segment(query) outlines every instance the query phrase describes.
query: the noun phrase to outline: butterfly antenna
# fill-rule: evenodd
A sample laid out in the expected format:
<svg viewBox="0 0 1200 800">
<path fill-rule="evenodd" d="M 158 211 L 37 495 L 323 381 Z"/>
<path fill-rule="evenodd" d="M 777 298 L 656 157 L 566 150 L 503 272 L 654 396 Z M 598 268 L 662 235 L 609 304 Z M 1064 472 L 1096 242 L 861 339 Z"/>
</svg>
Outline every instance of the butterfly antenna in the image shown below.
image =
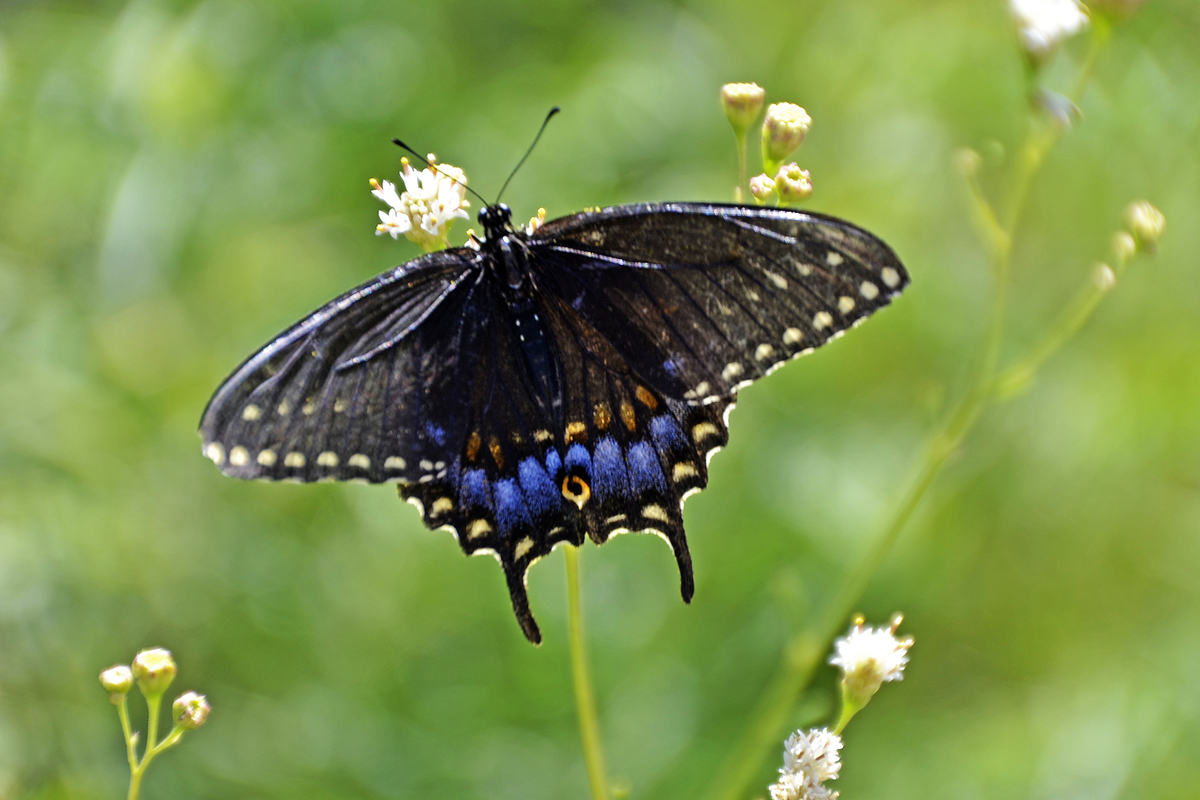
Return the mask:
<svg viewBox="0 0 1200 800">
<path fill-rule="evenodd" d="M 510 182 L 532 152 L 552 117 L 561 110 L 557 105 L 550 110 L 533 141 L 521 159 L 506 180 L 497 196 L 495 203 L 499 203 L 499 201 Z"/>
<path fill-rule="evenodd" d="M 438 165 L 432 163 L 425 157 L 420 154 L 401 140 L 393 137 L 392 142 L 414 156 L 431 169 L 436 172 L 460 185 L 466 190 L 478 198 L 485 206 L 489 205 L 485 198 L 465 183 L 442 171 Z"/>
</svg>

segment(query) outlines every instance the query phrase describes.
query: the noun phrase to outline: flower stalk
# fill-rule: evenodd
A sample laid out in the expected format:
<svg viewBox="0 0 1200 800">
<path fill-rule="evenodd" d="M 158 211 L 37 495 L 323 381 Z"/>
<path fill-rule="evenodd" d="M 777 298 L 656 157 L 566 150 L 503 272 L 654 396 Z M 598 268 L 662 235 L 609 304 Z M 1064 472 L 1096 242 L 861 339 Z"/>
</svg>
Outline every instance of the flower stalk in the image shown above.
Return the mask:
<svg viewBox="0 0 1200 800">
<path fill-rule="evenodd" d="M 132 666 L 119 665 L 101 673 L 100 680 L 103 688 L 110 693 L 110 700 L 116 707 L 125 742 L 130 775 L 128 800 L 138 800 L 142 779 L 152 760 L 160 753 L 178 743 L 186 731 L 194 730 L 204 724 L 210 712 L 210 707 L 205 697 L 194 692 L 186 692 L 173 703 L 174 726 L 163 740 L 158 741 L 158 729 L 162 697 L 176 675 L 176 665 L 169 651 L 162 649 L 152 649 L 140 652 L 132 662 Z M 148 714 L 146 746 L 139 760 L 137 751 L 139 733 L 132 730 L 128 710 L 128 693 L 135 681 L 147 704 Z"/>
<path fill-rule="evenodd" d="M 759 768 L 762 753 L 778 735 L 795 704 L 811 682 L 825 648 L 863 594 L 947 461 L 959 450 L 988 405 L 1027 384 L 1042 365 L 1080 330 L 1122 273 L 1134 252 L 1152 252 L 1164 227 L 1157 210 L 1129 210 L 1125 220 L 1132 230 L 1117 239 L 1112 267 L 1099 265 L 1041 342 L 1008 369 L 998 369 L 1008 306 L 1012 245 L 1033 182 L 1047 156 L 1066 128 L 1062 118 L 1040 113 L 1032 121 L 1017 154 L 1002 212 L 998 212 L 983 192 L 976 175 L 981 164 L 978 155 L 966 150 L 958 158 L 971 200 L 973 216 L 990 261 L 993 282 L 992 307 L 979 367 L 967 392 L 928 443 L 904 495 L 868 551 L 812 625 L 794 634 L 784 647 L 780 663 L 750 719 L 742 739 L 719 770 L 708 794 L 709 800 L 738 800 L 744 796 Z M 1081 96 L 1110 37 L 1111 25 L 1105 19 L 1092 26 L 1092 42 L 1069 99 L 1073 104 Z M 846 703 L 836 731 L 840 731 L 861 706 L 853 696 Z M 1138 241 L 1138 229 L 1149 233 L 1147 242 Z"/>
<path fill-rule="evenodd" d="M 732 83 L 723 85 L 720 95 L 722 106 L 734 131 L 737 143 L 738 177 L 734 195 L 735 202 L 744 202 L 746 181 L 746 149 L 747 133 L 761 112 L 766 92 L 755 83 Z"/>
<path fill-rule="evenodd" d="M 587 661 L 580 594 L 580 581 L 578 561 L 578 548 L 568 545 L 564 548 L 567 581 L 569 636 L 574 687 L 583 751 L 592 800 L 609 800 L 609 787 L 605 769 L 594 695 Z"/>
</svg>

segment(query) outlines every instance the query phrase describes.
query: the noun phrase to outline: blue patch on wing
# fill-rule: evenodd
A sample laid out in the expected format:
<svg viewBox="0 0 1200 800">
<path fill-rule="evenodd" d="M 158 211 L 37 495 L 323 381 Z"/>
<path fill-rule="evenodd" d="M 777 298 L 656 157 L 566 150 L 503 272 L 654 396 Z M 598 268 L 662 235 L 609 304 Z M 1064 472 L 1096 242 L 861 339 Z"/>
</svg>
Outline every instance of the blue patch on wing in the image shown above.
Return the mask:
<svg viewBox="0 0 1200 800">
<path fill-rule="evenodd" d="M 520 489 L 515 479 L 507 478 L 496 482 L 494 488 L 496 507 L 496 518 L 500 536 L 505 539 L 510 536 L 515 529 L 526 529 L 532 524 L 525 501 Z"/>
<path fill-rule="evenodd" d="M 649 427 L 650 433 L 656 448 L 663 452 L 670 452 L 689 449 L 688 441 L 674 417 L 669 415 L 660 415 L 650 420 Z"/>
<path fill-rule="evenodd" d="M 546 470 L 551 480 L 557 484 L 561 483 L 563 476 L 563 466 L 562 461 L 558 453 L 554 448 L 550 448 L 545 455 Z"/>
<path fill-rule="evenodd" d="M 592 459 L 586 448 L 582 445 L 577 443 L 572 445 L 568 450 L 565 461 L 565 466 L 568 471 L 582 471 L 589 481 L 591 480 L 592 467 Z"/>
<path fill-rule="evenodd" d="M 540 517 L 549 515 L 560 508 L 562 498 L 560 492 L 543 467 L 534 457 L 528 457 L 519 464 L 518 470 L 521 488 L 533 517 Z"/>
<path fill-rule="evenodd" d="M 639 496 L 648 491 L 655 490 L 665 495 L 667 491 L 667 483 L 656 454 L 649 444 L 643 441 L 635 443 L 630 447 L 627 455 L 630 477 L 633 488 L 634 494 Z"/>
<path fill-rule="evenodd" d="M 425 427 L 425 431 L 428 437 L 434 441 L 439 447 L 444 446 L 446 437 L 445 431 L 442 427 L 430 422 L 426 422 Z"/>
<path fill-rule="evenodd" d="M 480 469 L 473 469 L 465 472 L 462 477 L 459 494 L 460 498 L 459 503 L 460 507 L 468 513 L 476 513 L 480 510 L 493 511 L 491 494 L 487 477 L 484 471 Z"/>
<path fill-rule="evenodd" d="M 592 492 L 601 503 L 616 498 L 625 499 L 628 495 L 628 483 L 626 463 L 619 444 L 611 437 L 605 437 L 597 443 L 593 457 L 593 475 Z"/>
</svg>

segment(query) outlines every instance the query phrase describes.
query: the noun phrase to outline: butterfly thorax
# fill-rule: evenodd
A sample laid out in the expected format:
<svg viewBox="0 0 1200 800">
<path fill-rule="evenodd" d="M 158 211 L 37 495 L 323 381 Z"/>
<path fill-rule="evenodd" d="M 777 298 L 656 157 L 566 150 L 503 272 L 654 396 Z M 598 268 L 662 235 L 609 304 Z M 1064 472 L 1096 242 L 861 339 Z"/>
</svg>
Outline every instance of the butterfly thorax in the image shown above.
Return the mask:
<svg viewBox="0 0 1200 800">
<path fill-rule="evenodd" d="M 537 388 L 534 393 L 546 414 L 557 422 L 563 404 L 561 383 L 546 322 L 538 313 L 526 236 L 511 227 L 511 211 L 504 203 L 483 208 L 477 217 L 487 233 L 482 247 L 487 256 L 486 267 L 495 276 L 508 309 L 509 317 L 528 367 L 528 380 Z"/>
<path fill-rule="evenodd" d="M 506 289 L 505 295 L 512 302 L 519 302 L 528 297 L 528 253 L 523 236 L 512 228 L 510 208 L 503 203 L 482 208 L 477 218 L 485 230 L 485 239 L 482 246 L 489 258 L 487 266 Z"/>
</svg>

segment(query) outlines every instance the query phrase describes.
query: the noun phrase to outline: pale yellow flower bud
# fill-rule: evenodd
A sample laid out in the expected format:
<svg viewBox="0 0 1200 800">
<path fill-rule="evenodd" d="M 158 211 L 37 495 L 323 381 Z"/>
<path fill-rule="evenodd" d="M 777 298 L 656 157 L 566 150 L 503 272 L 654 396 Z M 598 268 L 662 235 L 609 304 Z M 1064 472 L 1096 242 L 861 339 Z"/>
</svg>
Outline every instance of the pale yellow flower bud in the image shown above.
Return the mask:
<svg viewBox="0 0 1200 800">
<path fill-rule="evenodd" d="M 129 666 L 119 665 L 106 670 L 100 674 L 100 681 L 103 687 L 110 695 L 110 700 L 115 704 L 119 704 L 132 688 L 134 680 L 132 671 Z"/>
<path fill-rule="evenodd" d="M 1127 261 L 1135 255 L 1137 251 L 1137 244 L 1132 235 L 1126 231 L 1118 231 L 1113 238 L 1113 249 L 1119 261 L 1123 262 Z"/>
<path fill-rule="evenodd" d="M 177 668 L 170 652 L 164 649 L 152 649 L 139 652 L 132 663 L 132 673 L 142 693 L 147 697 L 161 696 L 173 681 L 177 672 Z"/>
<path fill-rule="evenodd" d="M 189 691 L 178 697 L 174 702 L 172 708 L 173 717 L 176 725 L 185 730 L 193 730 L 204 724 L 211 710 L 205 696 Z"/>
<path fill-rule="evenodd" d="M 750 191 L 756 202 L 761 205 L 767 201 L 775 191 L 775 181 L 764 173 L 750 179 Z"/>
<path fill-rule="evenodd" d="M 982 157 L 978 151 L 968 147 L 962 147 L 954 154 L 954 164 L 962 176 L 969 179 L 975 176 L 978 172 L 982 164 Z"/>
<path fill-rule="evenodd" d="M 754 123 L 762 109 L 766 91 L 755 83 L 729 83 L 722 86 L 720 94 L 721 103 L 731 125 L 740 136 Z"/>
<path fill-rule="evenodd" d="M 781 203 L 785 205 L 795 204 L 804 201 L 812 195 L 813 189 L 809 172 L 799 168 L 798 164 L 794 162 L 781 167 L 775 178 L 775 189 L 779 196 Z"/>
<path fill-rule="evenodd" d="M 811 118 L 802 107 L 789 103 L 777 103 L 768 107 L 762 130 L 762 147 L 764 171 L 768 173 L 775 173 L 783 161 L 795 151 L 803 141 L 811 125 Z"/>
<path fill-rule="evenodd" d="M 1156 253 L 1157 245 L 1165 230 L 1165 217 L 1157 208 L 1147 201 L 1139 201 L 1131 204 L 1127 207 L 1125 214 L 1125 222 L 1137 245 L 1139 250 L 1149 253 Z"/>
</svg>

